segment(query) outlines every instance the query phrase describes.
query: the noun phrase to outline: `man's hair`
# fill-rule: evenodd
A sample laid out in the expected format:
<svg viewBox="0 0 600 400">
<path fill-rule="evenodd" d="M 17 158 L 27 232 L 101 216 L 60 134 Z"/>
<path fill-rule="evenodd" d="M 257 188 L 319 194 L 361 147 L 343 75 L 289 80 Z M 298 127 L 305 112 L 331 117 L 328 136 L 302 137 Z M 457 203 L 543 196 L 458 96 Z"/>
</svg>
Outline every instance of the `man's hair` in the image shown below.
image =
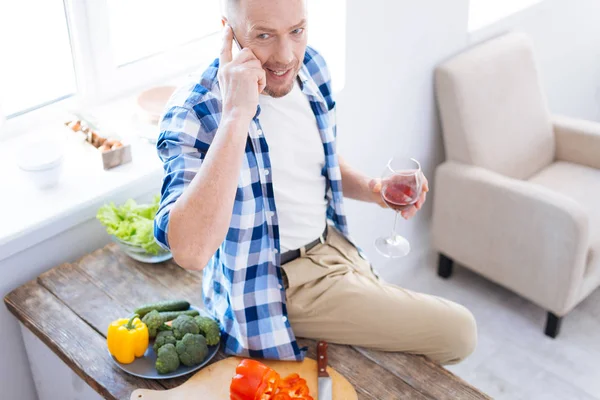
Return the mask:
<svg viewBox="0 0 600 400">
<path fill-rule="evenodd" d="M 222 13 L 225 17 L 230 18 L 230 14 L 231 16 L 235 11 L 240 2 L 240 0 L 222 0 Z"/>
</svg>

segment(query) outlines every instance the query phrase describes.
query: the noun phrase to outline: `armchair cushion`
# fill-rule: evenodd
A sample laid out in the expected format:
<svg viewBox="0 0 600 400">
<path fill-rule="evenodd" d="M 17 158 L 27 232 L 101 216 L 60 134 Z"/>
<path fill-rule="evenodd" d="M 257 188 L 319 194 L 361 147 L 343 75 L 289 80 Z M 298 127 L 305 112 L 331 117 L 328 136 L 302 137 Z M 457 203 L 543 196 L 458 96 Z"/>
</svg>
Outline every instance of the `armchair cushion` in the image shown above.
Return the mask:
<svg viewBox="0 0 600 400">
<path fill-rule="evenodd" d="M 600 123 L 561 116 L 555 116 L 553 119 L 556 144 L 556 159 L 583 165 L 593 168 L 600 169 Z M 600 186 L 600 181 L 596 181 L 596 186 Z M 597 203 L 600 203 L 600 197 L 597 197 Z"/>
<path fill-rule="evenodd" d="M 600 255 L 600 169 L 591 168 L 582 165 L 559 161 L 552 164 L 531 178 L 529 182 L 537 184 L 566 196 L 574 200 L 583 208 L 589 219 L 589 236 L 590 250 L 586 264 L 587 269 L 585 275 L 596 272 L 591 269 L 598 269 L 596 264 Z M 597 152 L 595 157 L 600 159 L 600 152 Z"/>
</svg>

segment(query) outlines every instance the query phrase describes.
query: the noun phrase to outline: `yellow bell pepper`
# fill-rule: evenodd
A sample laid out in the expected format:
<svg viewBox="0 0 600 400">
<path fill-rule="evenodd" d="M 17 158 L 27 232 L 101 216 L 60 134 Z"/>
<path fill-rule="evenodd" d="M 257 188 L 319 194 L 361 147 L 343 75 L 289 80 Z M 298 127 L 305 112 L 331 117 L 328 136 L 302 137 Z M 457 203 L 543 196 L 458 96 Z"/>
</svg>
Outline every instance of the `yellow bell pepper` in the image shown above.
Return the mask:
<svg viewBox="0 0 600 400">
<path fill-rule="evenodd" d="M 130 319 L 124 318 L 116 320 L 109 325 L 107 335 L 107 344 L 109 352 L 121 363 L 126 364 L 132 363 L 136 357 L 141 357 L 147 349 L 149 342 L 149 335 L 147 325 L 139 319 L 139 315 L 135 314 Z"/>
</svg>

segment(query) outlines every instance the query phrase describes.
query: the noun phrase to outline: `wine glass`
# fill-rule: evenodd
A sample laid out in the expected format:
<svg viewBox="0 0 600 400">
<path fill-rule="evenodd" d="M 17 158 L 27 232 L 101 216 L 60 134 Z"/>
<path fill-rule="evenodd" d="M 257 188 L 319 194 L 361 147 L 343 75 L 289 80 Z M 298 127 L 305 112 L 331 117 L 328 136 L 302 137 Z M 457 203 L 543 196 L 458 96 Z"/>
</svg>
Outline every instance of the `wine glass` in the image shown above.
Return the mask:
<svg viewBox="0 0 600 400">
<path fill-rule="evenodd" d="M 398 258 L 406 256 L 410 251 L 410 245 L 407 239 L 397 234 L 396 229 L 398 214 L 416 203 L 420 197 L 422 192 L 422 180 L 421 167 L 418 161 L 402 157 L 394 157 L 389 160 L 381 176 L 382 181 L 381 194 L 382 198 L 386 205 L 395 211 L 395 218 L 393 230 L 390 236 L 376 239 L 375 246 L 379 253 L 388 258 Z"/>
</svg>

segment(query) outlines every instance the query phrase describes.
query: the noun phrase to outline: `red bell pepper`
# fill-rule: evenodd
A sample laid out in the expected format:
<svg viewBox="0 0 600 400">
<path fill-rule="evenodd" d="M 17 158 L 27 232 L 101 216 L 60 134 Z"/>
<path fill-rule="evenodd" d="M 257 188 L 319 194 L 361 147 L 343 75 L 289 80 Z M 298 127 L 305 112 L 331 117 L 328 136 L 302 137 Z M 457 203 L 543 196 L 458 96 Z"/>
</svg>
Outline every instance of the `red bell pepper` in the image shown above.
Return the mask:
<svg viewBox="0 0 600 400">
<path fill-rule="evenodd" d="M 255 360 L 245 359 L 236 367 L 236 374 L 231 381 L 230 390 L 230 400 L 271 400 L 275 392 L 280 380 L 279 374 L 265 365 Z"/>
</svg>

